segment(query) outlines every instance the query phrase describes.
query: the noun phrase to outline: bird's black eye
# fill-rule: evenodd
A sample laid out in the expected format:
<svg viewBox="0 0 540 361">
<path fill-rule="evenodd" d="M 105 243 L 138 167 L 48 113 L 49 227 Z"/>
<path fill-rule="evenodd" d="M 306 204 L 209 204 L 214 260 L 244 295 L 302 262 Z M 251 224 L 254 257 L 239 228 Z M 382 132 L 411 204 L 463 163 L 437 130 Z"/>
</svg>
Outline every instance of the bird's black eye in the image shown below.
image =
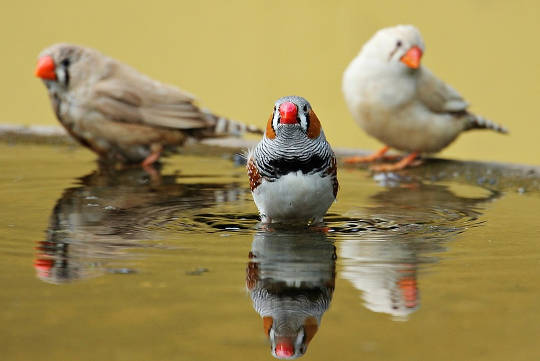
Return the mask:
<svg viewBox="0 0 540 361">
<path fill-rule="evenodd" d="M 396 44 L 397 47 L 401 47 L 402 45 L 402 41 L 400 40 L 398 40 Z"/>
<path fill-rule="evenodd" d="M 304 105 L 303 107 L 303 111 L 306 112 L 307 112 L 307 105 Z"/>
<path fill-rule="evenodd" d="M 66 87 L 68 87 L 70 82 L 70 74 L 69 67 L 71 63 L 69 58 L 64 58 L 64 59 L 60 61 L 60 66 L 58 70 L 57 71 L 58 82 L 62 84 Z"/>
</svg>

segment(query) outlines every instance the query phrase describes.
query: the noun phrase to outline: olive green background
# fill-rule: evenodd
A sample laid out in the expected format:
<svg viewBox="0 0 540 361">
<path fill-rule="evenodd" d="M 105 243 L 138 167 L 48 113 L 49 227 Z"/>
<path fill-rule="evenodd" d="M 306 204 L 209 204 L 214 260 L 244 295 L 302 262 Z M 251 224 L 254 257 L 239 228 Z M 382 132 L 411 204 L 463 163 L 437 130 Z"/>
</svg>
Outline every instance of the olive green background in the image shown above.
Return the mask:
<svg viewBox="0 0 540 361">
<path fill-rule="evenodd" d="M 37 54 L 44 48 L 56 42 L 66 41 L 94 47 L 161 81 L 174 84 L 198 96 L 201 104 L 229 117 L 264 126 L 276 98 L 293 93 L 306 97 L 312 104 L 323 124 L 326 134 L 333 145 L 374 149 L 381 145 L 363 133 L 348 113 L 341 92 L 341 77 L 345 67 L 378 28 L 408 22 L 419 27 L 427 44 L 423 63 L 458 90 L 471 103 L 471 110 L 507 126 L 512 133 L 508 136 L 479 131 L 465 135 L 441 154 L 447 157 L 539 164 L 540 147 L 536 144 L 539 131 L 540 49 L 537 45 L 540 28 L 538 1 L 508 1 L 458 0 L 450 2 L 432 1 L 167 1 L 142 2 L 122 1 L 9 1 L 3 4 L 0 16 L 0 40 L 3 47 L 0 122 L 24 124 L 56 124 L 44 87 L 33 76 Z"/>
</svg>

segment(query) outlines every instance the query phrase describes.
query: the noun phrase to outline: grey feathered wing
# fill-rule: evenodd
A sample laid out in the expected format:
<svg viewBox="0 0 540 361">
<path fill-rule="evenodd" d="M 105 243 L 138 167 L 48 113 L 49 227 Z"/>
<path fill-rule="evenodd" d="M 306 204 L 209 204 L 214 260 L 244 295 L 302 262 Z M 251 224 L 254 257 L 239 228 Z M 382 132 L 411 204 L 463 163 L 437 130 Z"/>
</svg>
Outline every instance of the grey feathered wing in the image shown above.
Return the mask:
<svg viewBox="0 0 540 361">
<path fill-rule="evenodd" d="M 426 68 L 421 67 L 417 85 L 418 96 L 421 102 L 432 111 L 436 113 L 446 113 L 444 112 L 457 113 L 467 111 L 468 104 L 456 90 L 439 79 Z"/>
<path fill-rule="evenodd" d="M 477 129 L 490 129 L 504 134 L 508 132 L 506 128 L 490 120 L 478 115 L 468 112 L 467 108 L 469 105 L 456 90 L 439 79 L 426 68 L 421 67 L 417 85 L 418 97 L 423 104 L 434 113 L 449 113 L 455 115 L 456 120 L 460 120 L 464 121 L 464 130 Z"/>
<path fill-rule="evenodd" d="M 194 97 L 172 86 L 160 83 L 149 78 L 122 64 L 112 63 L 109 75 L 95 84 L 92 90 L 91 102 L 90 106 L 103 113 L 105 117 L 115 121 L 184 130 L 206 128 L 210 126 L 200 109 L 194 103 Z"/>
</svg>

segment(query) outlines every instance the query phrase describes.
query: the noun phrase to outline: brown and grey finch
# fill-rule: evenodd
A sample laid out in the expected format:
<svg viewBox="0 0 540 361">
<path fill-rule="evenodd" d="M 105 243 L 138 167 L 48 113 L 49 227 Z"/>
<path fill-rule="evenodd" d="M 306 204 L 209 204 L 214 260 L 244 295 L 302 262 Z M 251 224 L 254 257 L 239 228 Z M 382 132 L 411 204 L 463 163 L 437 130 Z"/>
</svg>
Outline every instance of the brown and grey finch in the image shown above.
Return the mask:
<svg viewBox="0 0 540 361">
<path fill-rule="evenodd" d="M 308 101 L 301 97 L 289 96 L 278 99 L 268 121 L 266 131 L 262 139 L 255 148 L 250 151 L 247 157 L 247 168 L 251 190 L 263 223 L 309 223 L 314 224 L 322 222 L 323 217 L 336 198 L 338 187 L 336 159 L 332 150 L 326 139 L 320 123 Z"/>
<path fill-rule="evenodd" d="M 62 43 L 54 45 L 42 51 L 34 74 L 43 80 L 47 88 L 54 111 L 59 121 L 72 136 L 82 144 L 95 152 L 103 159 L 115 162 L 151 164 L 157 160 L 163 151 L 171 150 L 181 145 L 190 138 L 198 139 L 231 135 L 239 135 L 244 132 L 263 133 L 259 129 L 219 117 L 208 111 L 198 107 L 193 96 L 175 87 L 158 82 L 138 72 L 134 69 L 92 49 L 75 45 Z"/>
<path fill-rule="evenodd" d="M 380 30 L 365 44 L 356 58 L 352 61 L 344 72 L 342 88 L 348 108 L 359 125 L 370 135 L 383 142 L 386 146 L 371 156 L 349 159 L 350 162 L 368 162 L 383 157 L 390 147 L 411 153 L 397 164 L 374 166 L 375 170 L 388 171 L 401 169 L 412 163 L 419 154 L 438 152 L 455 140 L 461 132 L 473 129 L 489 129 L 506 134 L 506 129 L 480 116 L 468 112 L 468 103 L 451 87 L 439 79 L 419 62 L 424 52 L 424 43 L 420 33 L 413 25 L 400 25 Z"/>
</svg>

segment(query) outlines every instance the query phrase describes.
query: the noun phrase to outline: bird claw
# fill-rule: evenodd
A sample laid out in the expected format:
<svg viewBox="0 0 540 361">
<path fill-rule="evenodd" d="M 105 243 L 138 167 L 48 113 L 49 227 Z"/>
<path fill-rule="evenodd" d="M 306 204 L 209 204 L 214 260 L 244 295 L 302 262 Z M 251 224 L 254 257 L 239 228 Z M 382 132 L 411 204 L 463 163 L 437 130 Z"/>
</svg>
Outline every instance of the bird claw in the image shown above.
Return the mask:
<svg viewBox="0 0 540 361">
<path fill-rule="evenodd" d="M 370 170 L 377 172 L 389 172 L 402 170 L 407 167 L 413 167 L 421 165 L 424 162 L 420 159 L 416 159 L 419 153 L 413 152 L 398 162 L 393 164 L 384 164 L 374 165 L 370 167 Z"/>
<path fill-rule="evenodd" d="M 402 157 L 402 156 L 398 154 L 386 155 L 378 157 L 374 157 L 373 154 L 372 155 L 366 156 L 358 156 L 348 157 L 343 160 L 345 164 L 359 164 L 370 163 L 379 160 L 390 161 L 398 159 Z"/>
</svg>

